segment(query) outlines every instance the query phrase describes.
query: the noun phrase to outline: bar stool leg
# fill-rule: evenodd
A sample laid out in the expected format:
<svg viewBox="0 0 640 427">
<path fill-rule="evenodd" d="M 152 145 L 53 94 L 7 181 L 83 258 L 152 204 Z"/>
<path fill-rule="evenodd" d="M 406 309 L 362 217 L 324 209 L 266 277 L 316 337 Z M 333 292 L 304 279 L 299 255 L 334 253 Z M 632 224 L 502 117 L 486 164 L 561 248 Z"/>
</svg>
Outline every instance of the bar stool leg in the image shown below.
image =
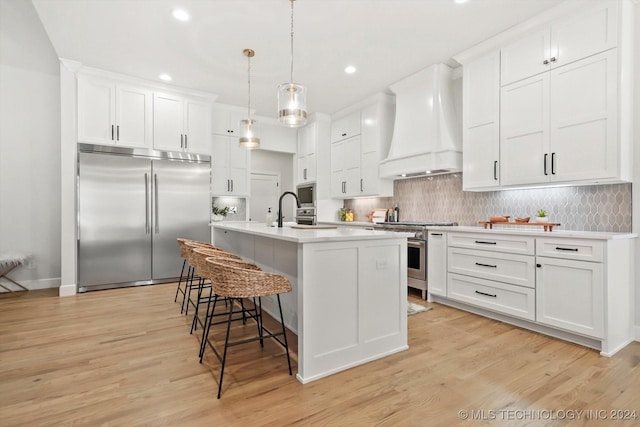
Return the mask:
<svg viewBox="0 0 640 427">
<path fill-rule="evenodd" d="M 193 334 L 193 330 L 197 330 L 197 326 L 199 310 L 199 306 L 202 294 L 202 290 L 204 289 L 204 283 L 205 279 L 200 277 L 199 281 L 198 290 L 197 302 L 196 303 L 194 317 L 192 323 L 190 334 Z"/>
<path fill-rule="evenodd" d="M 205 326 L 203 329 L 203 337 L 201 341 L 200 351 L 199 356 L 199 360 L 201 364 L 202 362 L 204 353 L 206 349 L 206 345 L 208 338 L 209 333 L 213 319 L 216 305 L 218 298 L 217 294 L 214 298 L 214 302 L 211 311 L 209 311 L 209 305 L 207 311 L 207 317 L 205 321 Z"/>
<path fill-rule="evenodd" d="M 259 308 L 259 312 L 258 313 L 258 308 L 256 305 L 256 314 L 258 326 L 258 331 L 260 339 L 260 344 L 263 349 L 264 345 L 263 334 L 264 329 L 263 322 L 262 309 L 261 296 L 259 296 L 258 299 Z"/>
<path fill-rule="evenodd" d="M 181 289 L 181 286 L 183 278 L 184 271 L 186 263 L 186 259 L 183 260 L 183 262 L 180 277 L 178 287 L 177 287 L 175 296 L 174 301 L 175 303 L 177 300 L 177 296 Z"/>
<path fill-rule="evenodd" d="M 220 399 L 221 395 L 221 391 L 223 379 L 224 370 L 226 359 L 228 345 L 231 325 L 232 320 L 233 308 L 233 304 L 231 300 L 228 321 L 225 343 L 224 351 L 222 361 L 219 386 L 218 391 L 217 398 Z"/>
<path fill-rule="evenodd" d="M 185 280 L 185 285 L 182 303 L 181 310 L 181 314 L 184 312 L 185 308 L 185 302 L 187 299 L 187 289 L 190 285 L 190 284 L 193 279 L 193 274 L 194 268 L 191 266 L 188 267 L 187 277 Z"/>
<path fill-rule="evenodd" d="M 289 352 L 288 347 L 288 343 L 286 335 L 285 325 L 284 323 L 281 305 L 279 293 L 277 296 L 279 310 L 283 334 L 285 346 L 287 357 L 289 371 L 289 375 L 292 375 L 292 371 L 291 366 Z"/>
</svg>

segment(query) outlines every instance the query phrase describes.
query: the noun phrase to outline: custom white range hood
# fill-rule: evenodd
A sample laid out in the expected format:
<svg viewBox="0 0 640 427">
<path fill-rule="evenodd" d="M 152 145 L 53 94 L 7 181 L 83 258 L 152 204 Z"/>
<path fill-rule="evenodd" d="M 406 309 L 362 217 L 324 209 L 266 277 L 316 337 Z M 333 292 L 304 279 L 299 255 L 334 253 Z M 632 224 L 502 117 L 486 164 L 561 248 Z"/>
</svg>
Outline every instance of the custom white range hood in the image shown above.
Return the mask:
<svg viewBox="0 0 640 427">
<path fill-rule="evenodd" d="M 462 170 L 462 145 L 458 120 L 455 114 L 451 84 L 451 68 L 444 64 L 435 64 L 408 77 L 390 86 L 391 90 L 396 94 L 396 113 L 393 137 L 388 156 L 385 160 L 381 161 L 379 170 L 382 178 L 403 178 L 454 172 Z"/>
</svg>

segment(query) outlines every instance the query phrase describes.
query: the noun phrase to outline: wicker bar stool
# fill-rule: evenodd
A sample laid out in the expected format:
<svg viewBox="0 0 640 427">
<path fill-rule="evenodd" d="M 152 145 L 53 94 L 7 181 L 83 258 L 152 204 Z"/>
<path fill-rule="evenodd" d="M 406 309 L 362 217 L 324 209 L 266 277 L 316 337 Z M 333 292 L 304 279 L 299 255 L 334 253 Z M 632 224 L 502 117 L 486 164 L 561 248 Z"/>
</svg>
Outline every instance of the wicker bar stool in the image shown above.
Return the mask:
<svg viewBox="0 0 640 427">
<path fill-rule="evenodd" d="M 291 291 L 291 285 L 288 279 L 281 275 L 264 272 L 254 268 L 248 263 L 212 257 L 206 259 L 206 264 L 201 273 L 212 280 L 212 287 L 215 294 L 214 303 L 220 297 L 225 297 L 230 300 L 224 349 L 222 357 L 208 339 L 212 316 L 207 316 L 204 340 L 212 349 L 217 358 L 222 362 L 217 398 L 220 399 L 228 347 L 243 344 L 259 340 L 262 347 L 264 338 L 273 338 L 285 347 L 289 371 L 289 375 L 292 375 L 291 365 L 285 328 L 282 313 L 280 298 L 280 293 L 287 293 Z M 239 313 L 233 309 L 233 299 L 241 300 L 244 298 L 258 298 L 259 304 L 256 319 L 258 323 L 259 333 L 257 337 L 229 342 L 230 331 L 234 313 Z M 265 328 L 262 319 L 261 296 L 276 295 L 278 303 L 282 331 L 274 333 Z M 283 336 L 283 341 L 277 337 Z"/>
<path fill-rule="evenodd" d="M 213 318 L 217 316 L 227 316 L 229 312 L 216 313 L 216 305 L 219 300 L 223 300 L 226 308 L 233 303 L 233 299 L 229 299 L 225 297 L 218 297 L 215 293 L 212 286 L 210 292 L 205 313 L 205 319 L 203 327 L 203 339 L 201 341 L 199 356 L 201 363 L 203 357 L 207 342 L 204 337 L 208 337 L 211 325 L 227 323 L 226 319 L 221 321 L 213 322 Z M 202 274 L 214 282 L 217 278 L 211 273 L 211 267 L 206 261 L 207 258 L 219 258 L 219 261 L 229 265 L 252 270 L 261 270 L 258 266 L 252 263 L 246 261 L 239 257 L 222 257 L 215 252 L 213 257 L 209 256 L 199 260 L 199 271 L 206 272 Z M 242 320 L 243 324 L 246 324 L 247 315 L 257 322 L 258 332 L 260 335 L 260 326 L 258 308 L 255 297 L 252 297 L 253 308 L 246 308 L 244 304 L 244 299 L 238 299 L 241 307 L 241 311 L 234 311 L 233 314 L 242 313 L 241 317 L 232 319 L 232 321 L 237 321 Z M 200 254 L 213 253 L 205 249 L 198 248 L 193 251 Z M 199 319 L 194 318 L 194 322 L 200 323 Z M 195 326 L 192 323 L 192 332 Z"/>
<path fill-rule="evenodd" d="M 178 294 L 182 294 L 183 298 L 181 303 L 181 307 L 184 303 L 186 285 L 187 279 L 191 272 L 191 267 L 188 263 L 188 248 L 185 243 L 189 242 L 192 243 L 199 243 L 203 245 L 203 246 L 208 245 L 209 247 L 213 246 L 202 242 L 198 242 L 190 239 L 182 238 L 177 238 L 177 242 L 179 246 L 180 256 L 183 260 L 178 286 L 175 293 L 174 302 L 178 302 L 177 301 Z M 182 288 L 183 280 L 184 278 L 185 284 L 184 289 Z M 185 268 L 187 268 L 187 273 L 185 276 Z"/>
<path fill-rule="evenodd" d="M 195 260 L 193 257 L 193 249 L 198 248 L 206 248 L 223 252 L 226 252 L 208 243 L 190 240 L 182 242 L 181 249 L 181 256 L 184 255 L 186 263 L 189 267 L 182 292 L 183 296 L 181 307 L 181 313 L 188 314 L 189 308 L 189 304 L 194 305 L 194 303 L 191 298 L 191 291 L 200 286 L 203 279 L 200 276 L 196 275 Z M 178 286 L 180 290 L 180 281 Z"/>
<path fill-rule="evenodd" d="M 211 286 L 205 286 L 205 281 L 200 271 L 207 268 L 205 264 L 208 257 L 220 258 L 222 260 L 230 259 L 231 260 L 242 261 L 242 258 L 231 253 L 218 249 L 213 249 L 210 247 L 191 247 L 191 252 L 189 256 L 199 277 L 202 277 L 198 282 L 197 300 L 192 304 L 195 305 L 194 317 L 193 319 L 190 334 L 196 329 L 198 324 L 204 328 L 204 321 L 199 319 L 199 306 L 203 303 L 207 302 L 207 308 L 205 312 L 205 319 L 210 307 L 212 299 L 214 295 Z M 207 288 L 210 290 L 208 296 L 203 296 L 203 292 Z M 243 315 L 243 320 L 246 321 L 246 320 Z"/>
</svg>

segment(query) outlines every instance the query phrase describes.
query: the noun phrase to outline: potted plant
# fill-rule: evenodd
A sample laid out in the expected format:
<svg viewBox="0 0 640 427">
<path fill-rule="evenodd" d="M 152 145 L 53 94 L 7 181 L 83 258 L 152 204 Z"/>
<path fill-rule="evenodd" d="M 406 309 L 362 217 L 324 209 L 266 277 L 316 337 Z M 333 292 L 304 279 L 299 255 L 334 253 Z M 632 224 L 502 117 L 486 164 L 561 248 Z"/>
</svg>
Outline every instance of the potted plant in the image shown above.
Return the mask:
<svg viewBox="0 0 640 427">
<path fill-rule="evenodd" d="M 212 207 L 212 220 L 215 221 L 222 221 L 225 216 L 229 213 L 229 207 L 225 206 L 224 208 L 220 208 L 214 205 Z"/>
<path fill-rule="evenodd" d="M 545 210 L 543 209 L 541 209 L 537 211 L 536 216 L 536 222 L 548 222 L 547 214 Z"/>
</svg>

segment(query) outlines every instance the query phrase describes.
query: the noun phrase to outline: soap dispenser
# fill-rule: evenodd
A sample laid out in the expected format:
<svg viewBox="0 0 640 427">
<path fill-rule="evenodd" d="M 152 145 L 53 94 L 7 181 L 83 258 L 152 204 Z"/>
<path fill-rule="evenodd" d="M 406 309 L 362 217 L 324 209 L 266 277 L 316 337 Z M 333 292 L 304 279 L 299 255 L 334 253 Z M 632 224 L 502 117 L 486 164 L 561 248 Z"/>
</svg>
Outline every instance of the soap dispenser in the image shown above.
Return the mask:
<svg viewBox="0 0 640 427">
<path fill-rule="evenodd" d="M 266 215 L 266 217 L 265 222 L 267 226 L 272 227 L 273 225 L 274 220 L 274 216 L 272 212 L 270 206 Z"/>
</svg>

